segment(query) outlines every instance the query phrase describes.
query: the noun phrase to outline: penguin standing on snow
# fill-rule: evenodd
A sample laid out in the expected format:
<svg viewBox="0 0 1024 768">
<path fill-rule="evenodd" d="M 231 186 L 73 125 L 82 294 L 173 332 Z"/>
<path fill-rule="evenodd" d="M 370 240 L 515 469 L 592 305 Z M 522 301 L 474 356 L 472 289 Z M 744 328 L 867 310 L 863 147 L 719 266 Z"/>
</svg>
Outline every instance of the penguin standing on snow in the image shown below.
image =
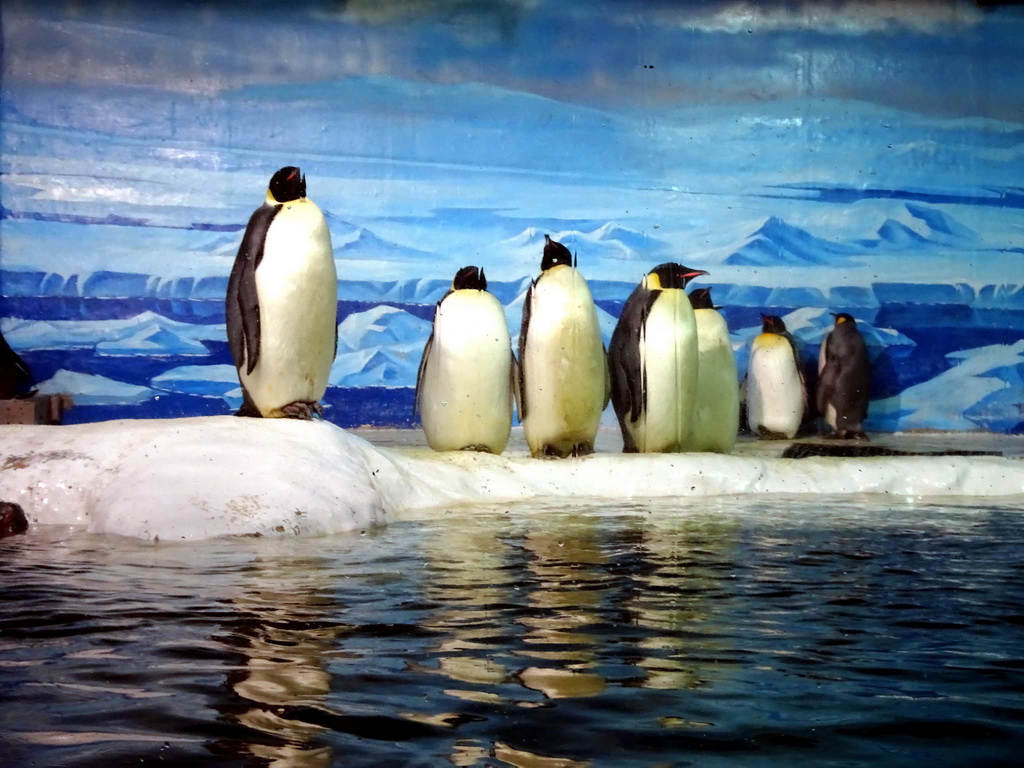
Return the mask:
<svg viewBox="0 0 1024 768">
<path fill-rule="evenodd" d="M 748 424 L 751 431 L 766 439 L 789 439 L 795 436 L 801 424 L 807 404 L 807 397 L 800 366 L 799 356 L 795 341 L 779 316 L 762 315 L 762 333 L 755 338 L 752 344 L 746 381 L 746 396 Z"/>
<path fill-rule="evenodd" d="M 229 345 L 243 391 L 243 404 L 237 415 L 309 419 L 322 412 L 319 402 L 324 395 L 337 344 L 337 277 L 328 227 L 321 211 L 306 195 L 306 180 L 297 167 L 285 167 L 273 174 L 264 204 L 251 215 L 229 279 L 226 301 L 226 314 Z"/>
<path fill-rule="evenodd" d="M 422 426 L 429 446 L 436 451 L 469 450 L 501 454 L 507 444 L 511 431 L 513 389 L 515 385 L 515 361 L 511 348 L 511 341 L 502 305 L 486 288 L 487 282 L 482 268 L 467 266 L 458 271 L 449 290 L 436 306 L 431 334 L 425 346 L 417 377 L 414 411 L 420 414 Z"/>
<path fill-rule="evenodd" d="M 818 411 L 833 431 L 830 437 L 841 439 L 868 439 L 862 426 L 867 414 L 870 385 L 870 362 L 866 346 L 853 317 L 846 313 L 832 313 L 835 319 L 834 326 L 822 344 L 819 355 L 819 378 L 816 401 Z"/>
<path fill-rule="evenodd" d="M 525 298 L 519 341 L 520 414 L 531 455 L 553 457 L 582 456 L 592 452 L 601 414 L 608 402 L 608 371 L 597 313 L 587 282 L 577 270 L 567 248 L 546 235 L 540 274 L 533 282 Z"/>
<path fill-rule="evenodd" d="M 659 265 L 649 272 L 627 299 L 611 339 L 608 352 L 612 403 L 620 424 L 625 453 L 677 452 L 687 450 L 692 438 L 698 377 L 698 351 L 697 328 L 693 309 L 684 289 L 691 278 L 708 273 L 670 262 Z"/>
<path fill-rule="evenodd" d="M 695 413 L 695 425 L 690 450 L 729 453 L 734 447 L 739 427 L 739 387 L 736 362 L 727 324 L 712 302 L 709 288 L 700 288 L 689 294 L 696 321 L 698 348 L 698 376 Z"/>
</svg>

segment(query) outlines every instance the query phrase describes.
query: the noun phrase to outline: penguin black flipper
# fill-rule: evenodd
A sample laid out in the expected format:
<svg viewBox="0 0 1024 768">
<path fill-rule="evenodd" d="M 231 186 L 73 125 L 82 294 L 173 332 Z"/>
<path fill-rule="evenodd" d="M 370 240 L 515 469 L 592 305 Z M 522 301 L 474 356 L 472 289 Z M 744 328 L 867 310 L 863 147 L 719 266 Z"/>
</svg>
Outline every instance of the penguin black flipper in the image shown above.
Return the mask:
<svg viewBox="0 0 1024 768">
<path fill-rule="evenodd" d="M 608 365 L 610 377 L 610 392 L 613 405 L 620 418 L 628 418 L 630 422 L 636 422 L 646 406 L 646 389 L 640 352 L 640 342 L 643 328 L 650 310 L 660 291 L 651 291 L 639 285 L 627 300 L 611 338 L 608 353 Z"/>
<path fill-rule="evenodd" d="M 413 416 L 420 414 L 421 399 L 425 374 L 429 357 L 431 353 L 434 339 L 433 329 L 425 345 L 418 370 L 416 382 L 413 409 Z"/>
<path fill-rule="evenodd" d="M 781 334 L 789 343 L 794 359 L 801 390 L 801 395 L 805 413 L 809 402 L 809 396 L 805 377 L 802 365 L 800 352 L 798 344 L 794 336 L 788 331 L 783 331 Z"/>
<path fill-rule="evenodd" d="M 274 218 L 283 206 L 264 204 L 252 214 L 248 223 L 229 278 L 226 306 L 226 316 L 229 346 L 237 369 L 241 369 L 244 363 L 248 375 L 252 373 L 258 363 L 260 344 L 260 311 L 256 283 L 256 270 L 262 260 L 266 235 Z"/>
<path fill-rule="evenodd" d="M 13 350 L 0 332 L 0 399 L 8 399 L 20 397 L 30 397 L 36 390 L 29 391 L 34 381 L 34 377 L 29 367 L 17 352 Z"/>
<path fill-rule="evenodd" d="M 511 364 L 510 371 L 510 387 L 515 406 L 516 412 L 521 423 L 522 420 L 522 407 L 521 403 L 522 399 L 520 383 L 521 379 L 520 367 L 518 361 L 514 352 L 510 349 Z"/>
<path fill-rule="evenodd" d="M 526 418 L 528 408 L 525 385 L 526 377 L 525 356 L 532 309 L 532 302 L 538 279 L 535 279 L 528 290 L 524 302 L 522 319 L 519 336 L 518 375 L 518 405 L 520 422 Z"/>
</svg>

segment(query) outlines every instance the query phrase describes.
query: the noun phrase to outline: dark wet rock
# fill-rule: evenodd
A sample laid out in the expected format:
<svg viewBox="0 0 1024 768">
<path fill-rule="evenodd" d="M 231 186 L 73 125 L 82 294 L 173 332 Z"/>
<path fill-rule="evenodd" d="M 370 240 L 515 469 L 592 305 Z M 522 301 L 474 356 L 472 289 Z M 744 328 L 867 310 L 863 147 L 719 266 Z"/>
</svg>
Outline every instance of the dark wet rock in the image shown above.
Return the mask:
<svg viewBox="0 0 1024 768">
<path fill-rule="evenodd" d="M 955 449 L 932 451 L 916 451 L 902 450 L 873 445 L 842 443 L 825 443 L 795 442 L 788 446 L 782 454 L 782 458 L 799 459 L 814 457 L 832 457 L 855 458 L 878 457 L 922 456 L 1002 456 L 1002 452 L 977 450 L 959 450 Z"/>
<path fill-rule="evenodd" d="M 0 539 L 11 536 L 25 533 L 28 529 L 28 522 L 24 512 L 19 504 L 8 502 L 0 502 Z"/>
</svg>

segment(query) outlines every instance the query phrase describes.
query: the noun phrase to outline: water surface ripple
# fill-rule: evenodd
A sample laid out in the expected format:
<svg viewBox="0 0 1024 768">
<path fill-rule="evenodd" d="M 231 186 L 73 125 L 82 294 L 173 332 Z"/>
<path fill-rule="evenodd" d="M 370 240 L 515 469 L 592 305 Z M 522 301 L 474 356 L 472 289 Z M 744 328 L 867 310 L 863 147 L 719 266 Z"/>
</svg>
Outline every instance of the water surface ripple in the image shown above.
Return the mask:
<svg viewBox="0 0 1024 768">
<path fill-rule="evenodd" d="M 49 527 L 0 542 L 0 765 L 73 767 L 134 765 L 307 766 L 707 766 L 872 765 L 1020 765 L 1024 742 L 1024 506 L 959 503 L 955 506 L 825 499 L 715 500 L 455 509 L 359 535 L 297 540 L 228 539 L 188 545 L 155 545 Z"/>
</svg>

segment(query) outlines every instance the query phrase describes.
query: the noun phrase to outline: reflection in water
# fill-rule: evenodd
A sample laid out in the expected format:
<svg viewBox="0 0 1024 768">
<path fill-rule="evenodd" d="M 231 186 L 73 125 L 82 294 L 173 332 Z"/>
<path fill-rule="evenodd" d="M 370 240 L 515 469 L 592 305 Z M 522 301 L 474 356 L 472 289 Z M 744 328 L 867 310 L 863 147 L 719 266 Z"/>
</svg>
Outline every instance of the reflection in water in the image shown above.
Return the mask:
<svg viewBox="0 0 1024 768">
<path fill-rule="evenodd" d="M 224 540 L 179 547 L 34 531 L 18 542 L 0 541 L 0 725 L 6 762 L 86 768 L 142 763 L 290 768 L 354 765 L 542 768 L 742 763 L 784 767 L 802 760 L 817 764 L 1014 764 L 1023 743 L 1024 516 L 1018 507 L 975 509 L 875 506 L 849 501 L 816 507 L 780 499 L 737 502 L 706 500 L 617 506 L 454 509 L 367 535 L 294 541 Z"/>
<path fill-rule="evenodd" d="M 232 622 L 233 633 L 222 640 L 233 646 L 244 657 L 241 665 L 227 676 L 226 685 L 249 706 L 227 710 L 241 726 L 276 737 L 265 742 L 250 741 L 246 746 L 254 757 L 261 758 L 270 768 L 322 768 L 332 765 L 334 754 L 330 746 L 317 746 L 327 726 L 318 723 L 286 716 L 304 708 L 327 709 L 331 691 L 331 679 L 326 663 L 344 630 L 344 626 L 327 619 L 337 613 L 337 607 L 329 592 L 330 576 L 322 561 L 312 558 L 295 561 L 281 558 L 258 558 L 248 568 L 247 591 L 228 600 L 240 617 Z"/>
</svg>

